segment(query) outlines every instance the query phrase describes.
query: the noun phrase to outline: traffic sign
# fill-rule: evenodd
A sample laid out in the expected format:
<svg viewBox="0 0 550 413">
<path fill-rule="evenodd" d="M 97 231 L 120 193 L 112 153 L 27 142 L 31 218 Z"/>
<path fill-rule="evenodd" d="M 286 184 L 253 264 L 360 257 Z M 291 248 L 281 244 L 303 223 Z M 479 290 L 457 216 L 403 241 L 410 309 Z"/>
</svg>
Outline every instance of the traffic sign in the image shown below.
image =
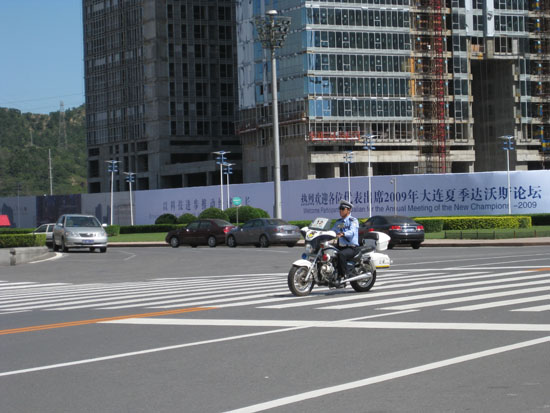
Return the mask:
<svg viewBox="0 0 550 413">
<path fill-rule="evenodd" d="M 238 206 L 240 206 L 242 202 L 242 199 L 239 197 L 233 197 L 232 200 L 233 205 Z"/>
</svg>

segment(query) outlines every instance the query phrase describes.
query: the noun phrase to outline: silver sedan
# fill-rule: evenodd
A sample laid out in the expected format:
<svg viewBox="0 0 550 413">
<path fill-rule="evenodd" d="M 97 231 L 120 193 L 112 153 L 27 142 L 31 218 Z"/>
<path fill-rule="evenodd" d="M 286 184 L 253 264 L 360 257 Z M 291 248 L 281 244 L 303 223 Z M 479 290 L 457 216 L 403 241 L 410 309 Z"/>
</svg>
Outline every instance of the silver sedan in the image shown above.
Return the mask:
<svg viewBox="0 0 550 413">
<path fill-rule="evenodd" d="M 65 252 L 70 248 L 89 248 L 92 252 L 97 248 L 102 252 L 106 252 L 108 243 L 107 238 L 107 234 L 102 225 L 95 216 L 75 214 L 65 214 L 60 217 L 56 223 L 53 232 L 53 248 L 55 252 L 60 249 Z"/>
<path fill-rule="evenodd" d="M 259 218 L 250 220 L 240 227 L 233 228 L 226 236 L 226 244 L 230 247 L 236 247 L 237 245 L 252 244 L 263 248 L 267 247 L 271 244 L 285 244 L 290 247 L 294 246 L 301 238 L 300 229 L 296 226 L 288 223 L 280 219 L 270 218 Z"/>
</svg>

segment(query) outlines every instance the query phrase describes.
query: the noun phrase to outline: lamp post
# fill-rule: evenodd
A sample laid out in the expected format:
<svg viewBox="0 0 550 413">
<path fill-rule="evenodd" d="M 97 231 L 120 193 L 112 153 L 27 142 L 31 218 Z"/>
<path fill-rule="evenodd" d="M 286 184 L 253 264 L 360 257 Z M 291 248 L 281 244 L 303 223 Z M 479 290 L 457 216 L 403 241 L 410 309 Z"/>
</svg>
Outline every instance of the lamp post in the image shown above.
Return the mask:
<svg viewBox="0 0 550 413">
<path fill-rule="evenodd" d="M 503 150 L 507 151 L 506 152 L 507 164 L 507 187 L 508 209 L 508 215 L 511 215 L 511 193 L 510 170 L 510 151 L 514 151 L 513 142 L 514 136 L 510 135 L 505 135 L 498 138 L 504 140 Z"/>
<path fill-rule="evenodd" d="M 216 164 L 220 165 L 220 192 L 221 206 L 221 210 L 224 210 L 223 191 L 223 167 L 225 163 L 225 155 L 231 152 L 227 151 L 218 151 L 212 153 L 218 155 L 218 157 L 216 157 Z"/>
<path fill-rule="evenodd" d="M 369 210 L 369 217 L 373 216 L 372 215 L 372 198 L 371 175 L 372 177 L 371 168 L 371 151 L 377 149 L 373 145 L 373 138 L 378 137 L 380 135 L 369 134 L 364 136 L 365 140 L 365 144 L 363 148 L 364 149 L 368 150 L 368 188 Z"/>
<path fill-rule="evenodd" d="M 274 145 L 274 214 L 276 218 L 282 218 L 281 184 L 280 183 L 280 163 L 279 140 L 278 115 L 277 90 L 277 81 L 276 68 L 275 49 L 282 47 L 289 31 L 291 19 L 285 16 L 277 16 L 277 10 L 269 10 L 264 17 L 258 16 L 255 20 L 255 24 L 258 35 L 264 49 L 270 50 L 271 54 L 272 82 L 273 137 Z"/>
<path fill-rule="evenodd" d="M 394 187 L 393 192 L 394 190 L 394 216 L 398 215 L 397 214 L 397 177 L 393 177 L 390 181 L 390 183 L 392 183 Z"/>
<path fill-rule="evenodd" d="M 110 160 L 104 162 L 108 163 L 108 171 L 111 175 L 110 206 L 110 225 L 113 225 L 113 195 L 114 173 L 118 173 L 118 163 L 121 161 L 114 160 Z"/>
<path fill-rule="evenodd" d="M 233 173 L 232 166 L 236 165 L 233 163 L 225 163 L 224 165 L 225 167 L 224 174 L 226 174 L 227 178 L 227 185 L 226 183 L 227 189 L 227 206 L 229 209 L 231 205 L 230 200 L 229 176 Z"/>
<path fill-rule="evenodd" d="M 131 223 L 132 227 L 134 225 L 133 210 L 132 188 L 132 183 L 135 182 L 135 176 L 136 174 L 132 172 L 124 172 L 125 176 L 126 174 L 126 182 L 128 182 L 129 186 L 130 203 Z"/>
<path fill-rule="evenodd" d="M 353 151 L 346 151 L 344 155 L 344 161 L 347 165 L 348 185 L 348 202 L 351 202 L 351 194 L 350 175 L 350 165 L 353 161 Z"/>
</svg>

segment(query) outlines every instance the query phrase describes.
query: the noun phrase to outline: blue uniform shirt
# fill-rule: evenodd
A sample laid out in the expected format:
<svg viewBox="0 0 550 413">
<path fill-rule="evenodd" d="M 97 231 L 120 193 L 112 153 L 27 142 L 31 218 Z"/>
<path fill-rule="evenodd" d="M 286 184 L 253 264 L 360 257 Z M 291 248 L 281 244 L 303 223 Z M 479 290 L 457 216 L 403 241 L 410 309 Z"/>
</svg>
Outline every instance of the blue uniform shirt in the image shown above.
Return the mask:
<svg viewBox="0 0 550 413">
<path fill-rule="evenodd" d="M 339 246 L 359 246 L 359 221 L 355 218 L 350 215 L 344 219 L 338 219 L 331 229 L 337 233 L 344 233 L 344 236 L 339 238 L 338 242 Z"/>
</svg>

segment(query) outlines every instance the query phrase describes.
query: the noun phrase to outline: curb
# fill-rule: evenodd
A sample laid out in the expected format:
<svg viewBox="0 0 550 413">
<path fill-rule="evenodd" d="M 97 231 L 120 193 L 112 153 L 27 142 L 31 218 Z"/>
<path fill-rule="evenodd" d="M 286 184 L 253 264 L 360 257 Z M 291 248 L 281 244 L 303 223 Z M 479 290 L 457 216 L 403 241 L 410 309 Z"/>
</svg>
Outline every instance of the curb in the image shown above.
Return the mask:
<svg viewBox="0 0 550 413">
<path fill-rule="evenodd" d="M 492 240 L 437 240 L 433 239 L 425 240 L 420 247 L 482 247 L 489 246 L 493 247 L 504 246 L 510 247 L 517 246 L 550 246 L 550 237 L 539 238 L 510 239 Z M 160 241 L 155 242 L 115 242 L 109 243 L 109 247 L 170 247 L 168 243 Z M 304 246 L 304 241 L 298 241 L 297 246 Z"/>
</svg>

